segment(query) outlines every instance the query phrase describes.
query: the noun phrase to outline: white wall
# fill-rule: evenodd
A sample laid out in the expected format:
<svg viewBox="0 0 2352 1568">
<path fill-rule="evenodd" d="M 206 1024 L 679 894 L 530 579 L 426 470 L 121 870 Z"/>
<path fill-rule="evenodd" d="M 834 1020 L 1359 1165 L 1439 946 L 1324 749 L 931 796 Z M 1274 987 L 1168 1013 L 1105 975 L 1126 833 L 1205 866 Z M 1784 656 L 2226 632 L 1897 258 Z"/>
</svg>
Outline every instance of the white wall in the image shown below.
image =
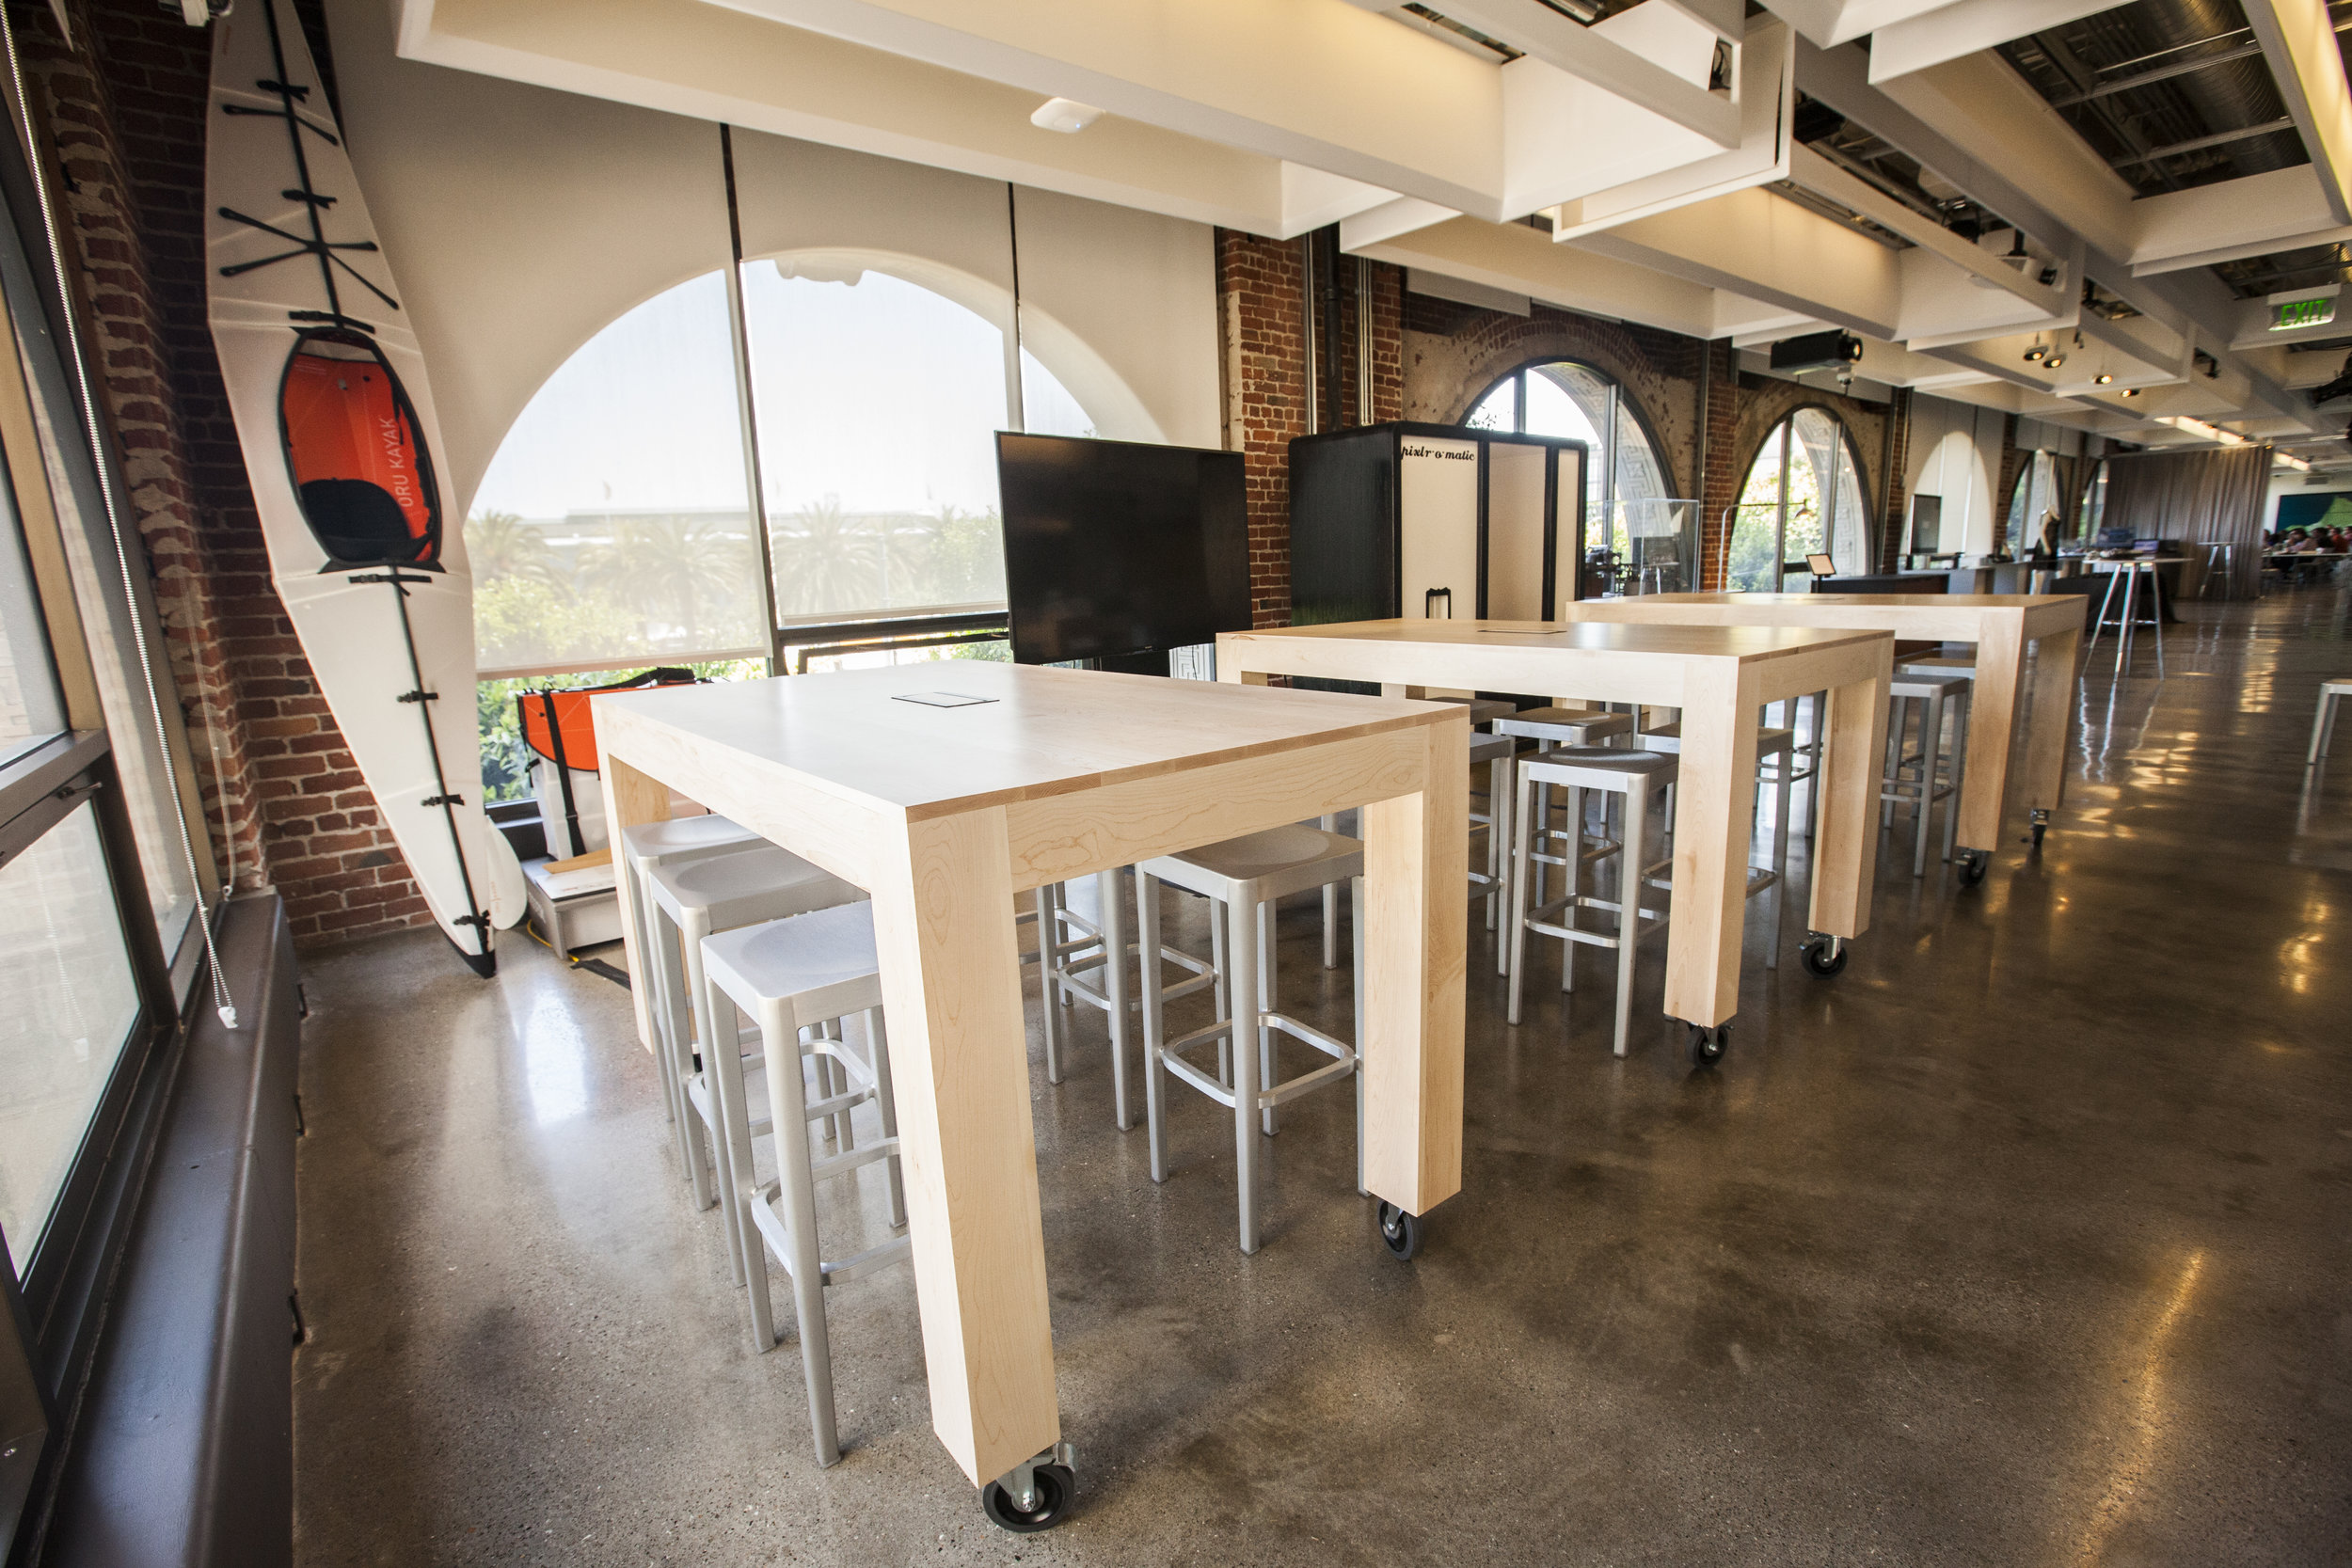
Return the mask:
<svg viewBox="0 0 2352 1568">
<path fill-rule="evenodd" d="M 383 0 L 326 0 L 343 119 L 353 162 L 423 350 L 461 516 L 510 425 L 549 374 L 607 323 L 659 293 L 727 264 L 730 252 L 719 128 L 712 123 L 397 58 Z M 1020 192 L 1024 341 L 1095 417 L 1101 435 L 1213 447 L 1221 444 L 1213 230 L 1200 225 L 1047 193 Z M 1011 278 L 1006 186 L 998 182 L 757 133 L 737 133 L 739 199 L 746 256 L 833 249 L 911 258 L 910 277 L 1002 322 Z"/>
<path fill-rule="evenodd" d="M 1906 491 L 1908 495 L 1931 495 L 1942 498 L 1942 546 L 1944 549 L 1983 554 L 1991 549 L 1994 502 L 1991 492 L 1995 482 L 2005 420 L 2003 413 L 1920 394 L 1913 401 Z"/>
</svg>

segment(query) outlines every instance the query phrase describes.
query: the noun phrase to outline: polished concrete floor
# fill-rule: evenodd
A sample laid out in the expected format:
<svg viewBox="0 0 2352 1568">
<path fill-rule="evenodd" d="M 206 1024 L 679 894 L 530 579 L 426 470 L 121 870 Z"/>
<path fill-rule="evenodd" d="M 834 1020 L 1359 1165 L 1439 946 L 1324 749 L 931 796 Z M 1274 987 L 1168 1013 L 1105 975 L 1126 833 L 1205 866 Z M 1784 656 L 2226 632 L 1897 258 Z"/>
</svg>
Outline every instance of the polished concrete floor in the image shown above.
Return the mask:
<svg viewBox="0 0 2352 1568">
<path fill-rule="evenodd" d="M 1838 980 L 1762 968 L 1755 931 L 1730 1058 L 1694 1072 L 1658 1011 L 1661 963 L 1646 959 L 1630 1059 L 1610 1057 L 1608 960 L 1587 958 L 1567 1016 L 1548 957 L 1525 1024 L 1506 1028 L 1485 935 L 1472 943 L 1465 1191 L 1432 1215 L 1423 1256 L 1398 1264 L 1351 1188 L 1352 1116 L 1342 1093 L 1302 1102 L 1268 1148 L 1265 1247 L 1247 1259 L 1234 1248 L 1230 1120 L 1177 1087 L 1172 1180 L 1151 1183 L 1142 1132 L 1114 1131 L 1101 1015 L 1082 1019 L 1067 1083 L 1032 1078 L 1064 1431 L 1079 1449 L 1080 1504 L 1050 1535 L 999 1533 L 931 1434 L 910 1276 L 897 1269 L 840 1288 L 831 1312 L 846 1462 L 816 1468 L 795 1340 L 755 1355 L 714 1215 L 692 1212 L 622 989 L 515 942 L 494 984 L 475 981 L 435 937 L 381 942 L 309 962 L 298 1275 L 310 1339 L 296 1354 L 298 1557 L 301 1563 L 1483 1563 L 2312 1564 L 2352 1557 L 2352 732 L 2329 775 L 2301 766 L 2317 678 L 2352 669 L 2352 594 L 2323 587 L 2241 607 L 2186 607 L 2160 681 L 2145 641 L 2120 683 L 2103 648 L 2088 665 L 2067 808 L 2039 857 L 2009 844 L 1981 889 L 1883 852 L 1871 930 Z M 1345 976 L 1319 970 L 1311 904 L 1283 916 L 1285 1002 L 1346 1018 Z M 829 1227 L 880 1223 L 874 1181 L 825 1209 Z"/>
</svg>

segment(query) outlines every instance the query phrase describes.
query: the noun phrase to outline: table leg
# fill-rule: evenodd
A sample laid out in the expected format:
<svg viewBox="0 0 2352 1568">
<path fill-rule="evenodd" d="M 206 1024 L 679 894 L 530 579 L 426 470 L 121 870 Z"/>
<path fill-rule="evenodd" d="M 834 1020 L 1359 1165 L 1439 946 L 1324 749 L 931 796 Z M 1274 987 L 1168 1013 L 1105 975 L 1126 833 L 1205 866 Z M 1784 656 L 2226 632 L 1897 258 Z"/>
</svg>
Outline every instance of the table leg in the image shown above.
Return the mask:
<svg viewBox="0 0 2352 1568">
<path fill-rule="evenodd" d="M 2076 663 L 2081 639 L 2079 628 L 2072 627 L 2037 639 L 2036 672 L 2031 696 L 2022 786 L 2038 829 L 2062 802 L 2069 741 L 2075 716 Z"/>
<path fill-rule="evenodd" d="M 871 893 L 898 1111 L 912 1249 L 934 1430 L 968 1479 L 982 1486 L 1050 1448 L 1059 1433 L 1017 947 L 1006 910 L 1011 895 L 1008 831 L 1002 807 L 914 822 L 878 857 Z"/>
<path fill-rule="evenodd" d="M 631 877 L 627 875 L 621 837 L 628 827 L 670 817 L 670 789 L 660 782 L 607 753 L 602 773 L 606 822 L 615 863 L 615 890 L 639 1041 L 649 1053 L 656 1050 L 646 955 L 641 953 L 641 923 Z"/>
<path fill-rule="evenodd" d="M 1891 670 L 1891 643 L 1872 676 L 1835 688 L 1830 693 L 1822 806 L 1812 880 L 1809 924 L 1812 930 L 1843 939 L 1857 937 L 1867 929 L 1878 840 L 1879 758 L 1883 749 Z"/>
<path fill-rule="evenodd" d="M 1426 755 L 1421 792 L 1366 805 L 1359 813 L 1366 845 L 1363 908 L 1363 1008 L 1357 1026 L 1365 1085 L 1364 1184 L 1371 1193 L 1414 1216 L 1426 1213 L 1461 1186 L 1468 848 L 1466 832 L 1469 724 L 1463 720 L 1422 728 Z"/>
<path fill-rule="evenodd" d="M 1709 1029 L 1736 1013 L 1756 786 L 1758 703 L 1753 673 L 1735 661 L 1723 660 L 1692 669 L 1686 683 L 1674 822 L 1673 863 L 1673 916 L 1668 938 L 1665 1011 L 1674 1018 Z"/>
<path fill-rule="evenodd" d="M 1962 847 L 1991 851 L 2000 846 L 2011 742 L 2025 692 L 2026 666 L 2022 620 L 2014 615 L 1986 615 L 1978 647 L 1963 787 L 1956 840 Z"/>
</svg>

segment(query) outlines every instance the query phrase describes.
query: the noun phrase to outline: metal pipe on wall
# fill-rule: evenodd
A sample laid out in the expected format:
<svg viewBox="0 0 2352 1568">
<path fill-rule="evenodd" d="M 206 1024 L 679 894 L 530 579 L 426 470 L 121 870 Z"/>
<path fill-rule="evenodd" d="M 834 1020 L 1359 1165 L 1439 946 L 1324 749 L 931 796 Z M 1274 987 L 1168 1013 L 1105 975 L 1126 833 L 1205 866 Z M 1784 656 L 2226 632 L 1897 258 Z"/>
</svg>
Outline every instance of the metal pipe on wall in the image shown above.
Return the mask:
<svg viewBox="0 0 2352 1568">
<path fill-rule="evenodd" d="M 1363 425 L 1375 423 L 1375 404 L 1373 391 L 1374 354 L 1372 325 L 1372 294 L 1370 262 L 1359 255 L 1356 260 L 1358 377 L 1357 423 Z"/>
<path fill-rule="evenodd" d="M 1344 424 L 1344 391 L 1341 367 L 1341 293 L 1339 279 L 1339 234 L 1336 225 L 1325 230 L 1325 264 L 1323 269 L 1325 364 L 1329 367 L 1327 374 L 1328 426 L 1335 430 Z"/>
<path fill-rule="evenodd" d="M 1320 428 L 1318 415 L 1319 400 L 1314 278 L 1315 244 L 1313 233 L 1300 238 L 1304 404 L 1306 434 L 1317 434 Z"/>
</svg>

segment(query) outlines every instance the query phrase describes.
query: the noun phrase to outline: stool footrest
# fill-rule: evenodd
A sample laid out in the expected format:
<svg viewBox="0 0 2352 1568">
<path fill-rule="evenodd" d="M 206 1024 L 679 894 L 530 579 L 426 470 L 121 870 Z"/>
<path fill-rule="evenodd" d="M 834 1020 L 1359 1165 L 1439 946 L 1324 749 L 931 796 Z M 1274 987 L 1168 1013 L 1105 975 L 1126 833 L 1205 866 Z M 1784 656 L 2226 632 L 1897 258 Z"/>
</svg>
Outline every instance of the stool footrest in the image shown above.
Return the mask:
<svg viewBox="0 0 2352 1568">
<path fill-rule="evenodd" d="M 873 1245 L 836 1262 L 819 1262 L 818 1271 L 823 1284 L 842 1283 L 860 1275 L 911 1258 L 911 1237 L 901 1235 Z M 788 1275 L 792 1275 L 791 1247 L 787 1224 L 772 1206 L 776 1183 L 771 1182 L 762 1192 L 761 1200 L 753 1207 L 753 1219 L 775 1259 Z"/>
<path fill-rule="evenodd" d="M 1331 1064 L 1258 1090 L 1257 1102 L 1260 1108 L 1278 1105 L 1354 1070 L 1359 1059 L 1353 1047 L 1291 1016 L 1277 1012 L 1260 1013 L 1258 1026 L 1280 1031 L 1335 1059 Z M 1232 1033 L 1237 1021 L 1227 1018 L 1162 1043 L 1160 1053 L 1167 1069 L 1229 1109 L 1234 1105 L 1234 1088 L 1220 1083 L 1181 1054 L 1182 1050 Z"/>
</svg>

